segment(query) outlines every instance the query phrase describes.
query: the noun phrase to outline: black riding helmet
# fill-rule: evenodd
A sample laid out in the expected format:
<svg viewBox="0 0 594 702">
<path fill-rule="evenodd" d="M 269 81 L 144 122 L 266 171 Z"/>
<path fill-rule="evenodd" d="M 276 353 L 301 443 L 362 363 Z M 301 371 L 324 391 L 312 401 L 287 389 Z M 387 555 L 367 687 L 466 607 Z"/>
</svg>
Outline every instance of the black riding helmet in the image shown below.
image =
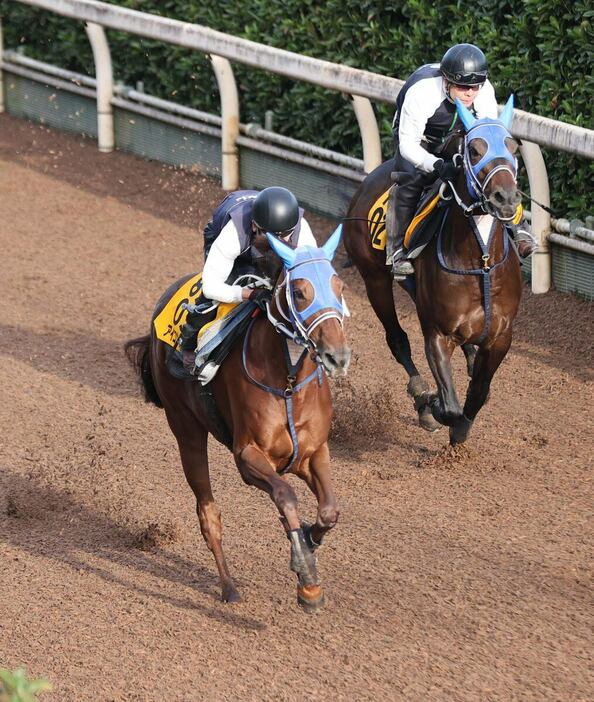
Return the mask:
<svg viewBox="0 0 594 702">
<path fill-rule="evenodd" d="M 252 219 L 258 228 L 264 232 L 277 233 L 290 231 L 297 225 L 299 218 L 299 206 L 296 198 L 288 189 L 280 187 L 268 187 L 260 192 L 254 200 L 252 212 Z"/>
<path fill-rule="evenodd" d="M 449 81 L 456 84 L 465 86 L 480 85 L 486 81 L 488 74 L 488 67 L 487 60 L 482 50 L 472 44 L 463 43 L 452 46 L 444 55 L 441 61 L 440 69 L 445 78 Z"/>
</svg>

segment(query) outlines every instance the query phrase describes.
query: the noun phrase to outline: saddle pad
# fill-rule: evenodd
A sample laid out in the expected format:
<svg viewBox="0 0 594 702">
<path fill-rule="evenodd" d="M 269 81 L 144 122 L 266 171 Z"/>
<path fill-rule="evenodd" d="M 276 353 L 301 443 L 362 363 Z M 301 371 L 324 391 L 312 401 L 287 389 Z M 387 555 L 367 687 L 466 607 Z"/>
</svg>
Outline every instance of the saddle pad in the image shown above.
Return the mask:
<svg viewBox="0 0 594 702">
<path fill-rule="evenodd" d="M 201 282 L 202 274 L 199 273 L 188 280 L 174 293 L 164 308 L 154 320 L 154 327 L 157 338 L 175 349 L 180 338 L 180 331 L 188 312 L 182 308 L 183 303 L 194 303 L 201 290 Z"/>
<path fill-rule="evenodd" d="M 388 188 L 375 202 L 370 209 L 368 214 L 369 230 L 371 239 L 372 247 L 378 250 L 385 250 L 386 246 L 386 216 L 388 199 L 390 188 Z"/>
<path fill-rule="evenodd" d="M 199 350 L 218 333 L 223 325 L 223 321 L 229 313 L 241 303 L 236 302 L 234 303 L 219 303 L 216 311 L 216 315 L 215 319 L 207 323 L 199 330 L 198 334 L 197 349 Z"/>
<path fill-rule="evenodd" d="M 420 210 L 418 210 L 406 231 L 404 241 L 404 245 L 406 249 L 414 248 L 420 236 L 422 229 L 430 224 L 429 219 L 430 216 L 437 206 L 441 198 L 439 193 L 425 203 Z"/>
</svg>

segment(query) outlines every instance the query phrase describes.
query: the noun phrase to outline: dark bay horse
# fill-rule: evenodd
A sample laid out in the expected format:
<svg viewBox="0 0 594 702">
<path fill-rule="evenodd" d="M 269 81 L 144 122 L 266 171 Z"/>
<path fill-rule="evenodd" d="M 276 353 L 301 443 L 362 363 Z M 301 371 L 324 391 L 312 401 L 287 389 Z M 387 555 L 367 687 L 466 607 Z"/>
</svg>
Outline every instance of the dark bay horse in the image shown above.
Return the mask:
<svg viewBox="0 0 594 702">
<path fill-rule="evenodd" d="M 430 430 L 435 428 L 432 419 L 450 428 L 450 443 L 465 442 L 475 417 L 487 399 L 492 378 L 510 347 L 513 322 L 517 313 L 522 287 L 519 260 L 503 224 L 515 218 L 520 207 L 520 195 L 516 186 L 517 163 L 514 155 L 519 145 L 509 132 L 514 104 L 511 97 L 499 119 L 476 119 L 462 104 L 457 104 L 458 113 L 467 131 L 464 141 L 463 167 L 456 182 L 449 185 L 451 205 L 439 232 L 414 261 L 415 272 L 413 284 L 403 284 L 414 299 L 424 338 L 426 356 L 437 385 L 437 395 L 432 395 L 413 362 L 408 337 L 399 323 L 394 302 L 391 271 L 386 264 L 384 251 L 373 248 L 369 227 L 369 211 L 391 184 L 390 177 L 394 162 L 386 162 L 369 174 L 353 197 L 344 226 L 344 246 L 363 277 L 369 299 L 386 332 L 386 340 L 395 358 L 403 365 L 409 376 L 408 391 L 414 399 L 421 426 Z M 461 344 L 467 359 L 470 381 L 464 406 L 460 405 L 454 386 L 450 361 L 454 348 Z"/>
<path fill-rule="evenodd" d="M 340 227 L 320 249 L 304 247 L 295 250 L 268 235 L 269 243 L 284 264 L 265 314 L 256 314 L 243 339 L 235 345 L 210 384 L 219 414 L 228 430 L 228 442 L 243 481 L 267 492 L 277 507 L 291 546 L 291 568 L 298 575 L 298 602 L 312 611 L 323 604 L 323 592 L 317 572 L 316 550 L 326 532 L 336 524 L 339 512 L 331 481 L 328 441 L 332 411 L 332 400 L 326 376 L 345 375 L 351 355 L 343 331 L 343 320 L 346 310 L 342 294 L 343 285 L 330 263 L 340 239 Z M 240 597 L 229 571 L 222 548 L 222 528 L 219 509 L 214 501 L 210 483 L 207 447 L 208 434 L 217 432 L 200 399 L 201 388 L 196 381 L 175 379 L 166 368 L 167 345 L 157 338 L 151 323 L 151 334 L 127 342 L 126 351 L 142 381 L 146 399 L 164 408 L 169 425 L 177 440 L 185 476 L 195 495 L 201 532 L 216 561 L 222 588 L 222 600 L 229 602 L 239 601 Z M 310 526 L 299 519 L 296 494 L 284 476 L 289 471 L 306 482 L 318 500 L 317 520 Z M 153 322 L 184 279 L 165 293 L 156 305 Z"/>
</svg>

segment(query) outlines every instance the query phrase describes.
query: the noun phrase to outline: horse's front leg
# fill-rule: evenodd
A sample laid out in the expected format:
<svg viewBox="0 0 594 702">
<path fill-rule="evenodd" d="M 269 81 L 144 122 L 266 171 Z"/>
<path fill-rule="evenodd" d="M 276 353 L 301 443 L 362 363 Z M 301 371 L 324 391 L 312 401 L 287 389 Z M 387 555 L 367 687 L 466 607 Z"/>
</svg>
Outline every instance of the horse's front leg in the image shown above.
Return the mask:
<svg viewBox="0 0 594 702">
<path fill-rule="evenodd" d="M 489 346 L 479 348 L 474 363 L 473 375 L 468 388 L 464 409 L 464 415 L 462 421 L 450 428 L 450 441 L 451 445 L 462 443 L 466 440 L 474 419 L 487 400 L 493 376 L 509 350 L 512 337 L 511 330 L 496 338 Z"/>
<path fill-rule="evenodd" d="M 324 601 L 323 592 L 317 572 L 316 556 L 309 546 L 298 515 L 296 493 L 286 480 L 278 475 L 274 467 L 263 452 L 256 446 L 252 444 L 242 449 L 235 457 L 239 470 L 245 482 L 260 488 L 270 495 L 281 515 L 291 546 L 291 569 L 298 575 L 298 603 L 309 610 L 314 610 L 322 606 Z"/>
<path fill-rule="evenodd" d="M 438 395 L 432 399 L 431 406 L 434 418 L 443 425 L 451 426 L 459 422 L 463 416 L 462 408 L 457 397 L 453 379 L 451 364 L 451 356 L 455 347 L 455 343 L 441 333 L 432 332 L 425 337 L 425 349 L 427 360 L 436 382 L 438 390 Z"/>
<path fill-rule="evenodd" d="M 339 513 L 338 504 L 333 489 L 330 470 L 330 457 L 327 441 L 310 457 L 308 469 L 302 473 L 298 473 L 306 482 L 318 501 L 318 505 L 316 522 L 312 526 L 305 525 L 304 531 L 309 546 L 314 550 L 321 545 L 324 535 L 337 524 Z"/>
</svg>

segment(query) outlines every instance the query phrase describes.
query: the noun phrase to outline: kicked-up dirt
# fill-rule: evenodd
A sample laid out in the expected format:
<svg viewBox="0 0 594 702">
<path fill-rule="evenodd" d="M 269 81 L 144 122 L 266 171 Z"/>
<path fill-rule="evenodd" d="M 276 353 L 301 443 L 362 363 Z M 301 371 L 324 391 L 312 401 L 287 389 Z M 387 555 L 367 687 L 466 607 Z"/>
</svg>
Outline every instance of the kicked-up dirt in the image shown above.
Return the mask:
<svg viewBox="0 0 594 702">
<path fill-rule="evenodd" d="M 334 481 L 342 509 L 340 522 L 318 554 L 328 605 L 313 617 L 296 607 L 296 581 L 289 568 L 289 547 L 269 497 L 242 483 L 229 452 L 212 440 L 210 458 L 215 497 L 222 510 L 226 554 L 244 600 L 236 606 L 222 604 L 214 561 L 199 535 L 192 493 L 184 481 L 176 445 L 162 411 L 145 403 L 121 349 L 126 339 L 146 333 L 154 303 L 170 282 L 202 265 L 201 231 L 223 193 L 214 181 L 120 153 L 101 155 L 92 141 L 0 116 L 0 565 L 0 667 L 26 666 L 31 675 L 49 678 L 55 690 L 39 698 L 51 702 L 191 702 L 195 700 L 346 700 L 583 701 L 592 699 L 592 602 L 593 306 L 558 292 L 534 297 L 526 287 L 511 351 L 494 379 L 491 395 L 464 448 L 449 449 L 445 429 L 429 436 L 417 426 L 403 371 L 390 356 L 356 270 L 339 268 L 352 314 L 347 330 L 354 352 L 348 379 L 333 385 L 336 415 L 331 446 Z M 413 306 L 403 298 L 399 306 L 417 358 L 423 358 L 421 337 Z M 304 518 L 316 513 L 312 498 L 294 478 Z M 322 241 L 334 224 L 311 215 L 314 231 Z M 462 393 L 467 383 L 462 353 L 456 355 L 457 382 Z"/>
</svg>

